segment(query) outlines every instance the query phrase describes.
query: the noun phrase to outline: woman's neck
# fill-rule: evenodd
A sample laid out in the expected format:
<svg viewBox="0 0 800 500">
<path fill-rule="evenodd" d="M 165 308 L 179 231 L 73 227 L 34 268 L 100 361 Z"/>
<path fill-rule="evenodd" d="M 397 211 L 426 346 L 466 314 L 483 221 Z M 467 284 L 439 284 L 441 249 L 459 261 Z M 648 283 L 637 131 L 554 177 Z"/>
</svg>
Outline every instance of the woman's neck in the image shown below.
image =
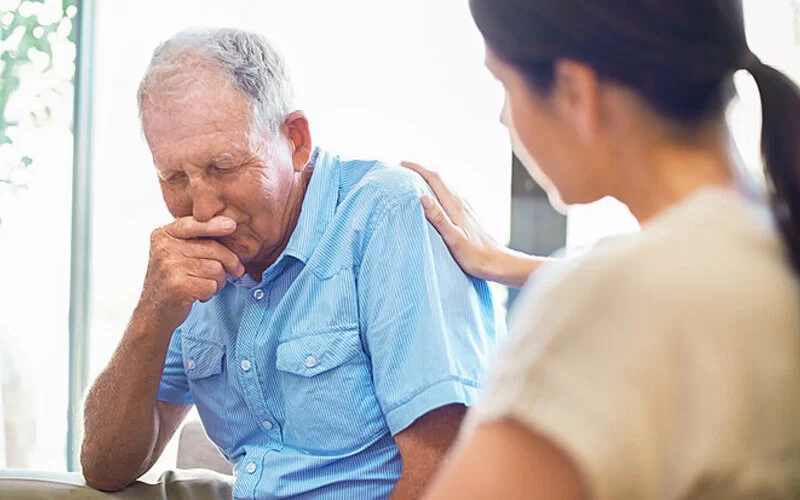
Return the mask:
<svg viewBox="0 0 800 500">
<path fill-rule="evenodd" d="M 643 224 L 673 206 L 681 202 L 700 189 L 708 187 L 736 188 L 735 163 L 730 148 L 730 139 L 726 127 L 716 127 L 699 133 L 705 137 L 698 138 L 692 145 L 674 143 L 653 143 L 630 152 L 628 156 L 626 175 L 627 180 L 616 195 L 619 200 L 626 204 L 639 223 Z"/>
</svg>

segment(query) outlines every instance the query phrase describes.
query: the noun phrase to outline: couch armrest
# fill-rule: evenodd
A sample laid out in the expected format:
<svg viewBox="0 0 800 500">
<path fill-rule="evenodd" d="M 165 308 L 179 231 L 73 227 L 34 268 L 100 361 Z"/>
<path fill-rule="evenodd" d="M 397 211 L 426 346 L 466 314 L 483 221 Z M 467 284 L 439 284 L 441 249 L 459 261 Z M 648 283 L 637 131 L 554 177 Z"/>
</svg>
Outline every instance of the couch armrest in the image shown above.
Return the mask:
<svg viewBox="0 0 800 500">
<path fill-rule="evenodd" d="M 178 469 L 195 469 L 200 468 L 207 469 L 227 475 L 233 475 L 233 465 L 228 462 L 207 436 L 200 420 L 190 420 L 185 424 L 180 432 L 176 465 Z"/>
<path fill-rule="evenodd" d="M 112 493 L 103 493 L 88 487 L 80 473 L 37 472 L 39 471 L 6 469 L 0 471 L 0 500 L 65 499 L 75 500 L 142 499 L 201 499 L 232 498 L 233 477 L 206 470 L 187 470 L 167 471 L 154 481 L 140 480 L 120 492 Z"/>
</svg>

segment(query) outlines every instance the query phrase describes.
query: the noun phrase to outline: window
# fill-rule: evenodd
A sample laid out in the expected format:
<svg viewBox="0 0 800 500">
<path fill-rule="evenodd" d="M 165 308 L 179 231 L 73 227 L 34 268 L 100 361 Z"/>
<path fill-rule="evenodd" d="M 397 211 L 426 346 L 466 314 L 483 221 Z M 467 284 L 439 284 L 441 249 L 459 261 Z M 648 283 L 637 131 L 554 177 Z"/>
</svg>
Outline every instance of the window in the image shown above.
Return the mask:
<svg viewBox="0 0 800 500">
<path fill-rule="evenodd" d="M 75 69 L 75 52 L 73 20 L 78 11 L 71 1 L 6 1 L 0 1 L 0 220 L 0 315 L 0 445 L 0 466 L 63 469 L 65 465 L 68 363 L 68 310 L 69 306 L 72 157 L 73 77 Z"/>
</svg>

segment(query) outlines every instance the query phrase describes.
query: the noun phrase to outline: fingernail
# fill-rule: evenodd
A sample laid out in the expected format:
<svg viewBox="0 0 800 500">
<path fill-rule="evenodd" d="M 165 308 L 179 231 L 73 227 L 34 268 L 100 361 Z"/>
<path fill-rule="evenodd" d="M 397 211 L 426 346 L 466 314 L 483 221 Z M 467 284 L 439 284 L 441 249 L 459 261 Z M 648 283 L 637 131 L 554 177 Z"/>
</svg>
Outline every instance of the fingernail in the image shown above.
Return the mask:
<svg viewBox="0 0 800 500">
<path fill-rule="evenodd" d="M 434 204 L 432 198 L 428 195 L 423 195 L 421 198 L 421 203 L 424 209 L 427 210 L 433 208 Z"/>
<path fill-rule="evenodd" d="M 222 223 L 222 228 L 225 230 L 229 230 L 234 229 L 236 225 L 235 221 L 226 218 Z"/>
</svg>

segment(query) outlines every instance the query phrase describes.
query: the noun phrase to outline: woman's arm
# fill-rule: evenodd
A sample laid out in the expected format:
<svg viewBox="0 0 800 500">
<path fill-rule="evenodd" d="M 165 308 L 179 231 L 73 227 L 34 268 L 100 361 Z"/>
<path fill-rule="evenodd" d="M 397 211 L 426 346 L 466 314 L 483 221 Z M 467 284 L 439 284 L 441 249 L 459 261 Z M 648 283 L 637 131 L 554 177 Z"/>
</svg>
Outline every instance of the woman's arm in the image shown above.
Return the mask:
<svg viewBox="0 0 800 500">
<path fill-rule="evenodd" d="M 589 497 L 577 467 L 569 457 L 545 437 L 512 419 L 508 419 L 481 425 L 471 440 L 463 445 L 451 460 L 425 496 L 425 500 L 452 499 L 456 498 L 464 500 L 494 498 L 502 499 L 581 500 Z"/>
<path fill-rule="evenodd" d="M 421 200 L 427 218 L 441 235 L 455 259 L 466 273 L 476 277 L 508 286 L 521 287 L 538 267 L 550 259 L 533 256 L 512 250 L 496 242 L 481 225 L 474 211 L 466 201 L 446 185 L 438 174 L 414 163 L 402 162 L 403 166 L 417 172 L 429 185 L 436 197 L 423 196 Z"/>
</svg>

